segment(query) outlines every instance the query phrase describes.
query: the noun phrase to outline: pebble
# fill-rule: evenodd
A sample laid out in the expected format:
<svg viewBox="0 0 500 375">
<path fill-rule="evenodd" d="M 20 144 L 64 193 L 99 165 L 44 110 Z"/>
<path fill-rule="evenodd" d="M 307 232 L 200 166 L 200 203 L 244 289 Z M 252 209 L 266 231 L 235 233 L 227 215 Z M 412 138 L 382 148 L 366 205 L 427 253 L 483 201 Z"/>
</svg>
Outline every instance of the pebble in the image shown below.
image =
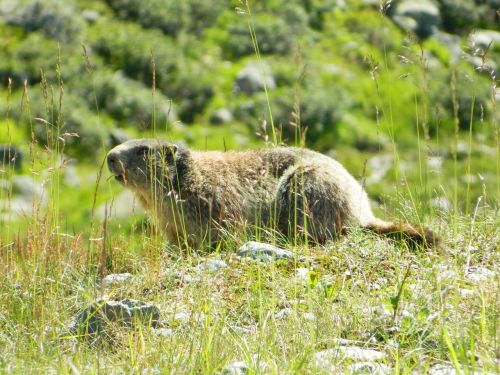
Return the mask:
<svg viewBox="0 0 500 375">
<path fill-rule="evenodd" d="M 349 373 L 354 374 L 375 374 L 380 375 L 391 374 L 392 372 L 390 367 L 386 365 L 381 363 L 369 362 L 360 362 L 352 364 L 349 368 Z"/>
<path fill-rule="evenodd" d="M 266 243 L 262 243 L 253 241 L 250 241 L 241 246 L 236 255 L 241 258 L 249 258 L 265 262 L 284 259 L 286 260 L 290 260 L 294 258 L 294 254 L 291 252 Z"/>
<path fill-rule="evenodd" d="M 164 337 L 169 337 L 173 336 L 174 332 L 174 330 L 170 328 L 152 328 L 151 331 L 154 335 L 156 335 Z"/>
<path fill-rule="evenodd" d="M 470 267 L 468 270 L 466 277 L 470 282 L 477 283 L 484 282 L 491 278 L 495 277 L 495 272 L 483 267 Z"/>
<path fill-rule="evenodd" d="M 123 284 L 132 277 L 132 274 L 128 273 L 121 273 L 117 274 L 111 274 L 106 276 L 102 279 L 101 284 L 105 287 L 115 286 L 119 286 Z"/>
<path fill-rule="evenodd" d="M 198 273 L 211 273 L 209 274 L 215 273 L 223 268 L 226 268 L 227 266 L 226 262 L 216 259 L 210 259 L 206 261 L 199 264 L 195 267 L 194 266 L 194 271 Z"/>
<path fill-rule="evenodd" d="M 278 320 L 280 320 L 288 317 L 294 314 L 294 310 L 293 309 L 288 307 L 281 310 L 277 313 L 275 314 L 275 318 Z"/>
<path fill-rule="evenodd" d="M 125 299 L 120 301 L 102 300 L 93 303 L 82 310 L 69 326 L 71 332 L 81 334 L 85 336 L 98 334 L 105 326 L 107 322 L 114 322 L 119 323 L 124 326 L 132 326 L 137 322 L 141 322 L 144 324 L 150 324 L 153 328 L 157 327 L 160 315 L 160 311 L 155 305 L 131 299 Z"/>
</svg>

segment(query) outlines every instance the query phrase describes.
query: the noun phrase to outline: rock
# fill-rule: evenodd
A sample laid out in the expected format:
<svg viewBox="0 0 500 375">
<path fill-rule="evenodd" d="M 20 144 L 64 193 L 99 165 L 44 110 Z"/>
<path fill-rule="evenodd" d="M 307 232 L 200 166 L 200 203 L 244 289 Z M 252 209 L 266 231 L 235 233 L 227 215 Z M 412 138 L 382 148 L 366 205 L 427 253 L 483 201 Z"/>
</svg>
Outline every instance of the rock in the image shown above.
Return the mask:
<svg viewBox="0 0 500 375">
<path fill-rule="evenodd" d="M 495 278 L 495 272 L 483 267 L 470 267 L 467 272 L 466 277 L 468 280 L 474 283 L 479 283 L 487 281 L 491 278 Z"/>
<path fill-rule="evenodd" d="M 106 276 L 102 279 L 101 283 L 104 287 L 117 286 L 123 284 L 132 277 L 132 274 L 128 273 L 121 273 L 119 274 L 111 274 Z"/>
<path fill-rule="evenodd" d="M 304 320 L 311 321 L 315 321 L 316 319 L 316 315 L 310 312 L 307 312 L 302 315 L 302 316 Z"/>
<path fill-rule="evenodd" d="M 378 155 L 373 157 L 369 159 L 367 163 L 370 170 L 370 175 L 366 178 L 366 182 L 370 184 L 371 183 L 375 183 L 381 181 L 386 174 L 389 169 L 393 167 L 393 156 L 389 154 L 382 155 Z"/>
<path fill-rule="evenodd" d="M 218 125 L 227 123 L 232 121 L 233 119 L 233 115 L 231 111 L 229 109 L 225 108 L 221 108 L 213 113 L 210 118 L 210 123 L 213 124 Z"/>
<path fill-rule="evenodd" d="M 277 247 L 269 244 L 252 241 L 250 241 L 241 246 L 236 255 L 241 258 L 251 258 L 256 260 L 265 261 L 282 260 L 280 259 L 290 260 L 294 258 L 294 254 L 291 252 Z"/>
<path fill-rule="evenodd" d="M 266 86 L 268 90 L 276 88 L 276 84 L 274 78 L 268 65 L 264 63 L 252 62 L 246 65 L 237 75 L 235 83 L 235 90 L 240 91 L 248 95 L 263 91 Z"/>
<path fill-rule="evenodd" d="M 108 138 L 108 144 L 110 148 L 116 147 L 117 146 L 131 139 L 133 139 L 132 138 L 126 130 L 119 128 L 114 128 L 109 131 Z"/>
<path fill-rule="evenodd" d="M 232 363 L 227 365 L 221 372 L 221 374 L 226 375 L 245 375 L 250 374 L 250 369 L 244 361 L 236 361 Z"/>
<path fill-rule="evenodd" d="M 215 273 L 221 269 L 227 267 L 227 265 L 224 261 L 216 259 L 210 259 L 206 261 L 199 264 L 195 267 L 194 266 L 194 271 L 198 273 Z"/>
<path fill-rule="evenodd" d="M 474 184 L 478 182 L 478 177 L 475 175 L 470 174 L 466 174 L 464 175 L 459 177 L 459 179 L 462 183 L 467 184 Z"/>
<path fill-rule="evenodd" d="M 281 310 L 277 313 L 275 315 L 275 319 L 280 320 L 288 317 L 294 314 L 294 310 L 292 308 L 288 308 L 288 307 Z"/>
<path fill-rule="evenodd" d="M 386 365 L 381 363 L 367 362 L 359 362 L 353 364 L 349 366 L 349 373 L 354 374 L 372 374 L 383 375 L 392 373 L 391 368 Z"/>
<path fill-rule="evenodd" d="M 9 166 L 16 170 L 20 170 L 22 165 L 23 159 L 23 154 L 20 149 L 13 145 L 7 144 L 0 144 L 0 167 L 4 168 L 7 166 Z"/>
<path fill-rule="evenodd" d="M 32 177 L 25 175 L 17 175 L 12 178 L 12 187 L 13 193 L 21 197 L 25 200 L 29 202 L 44 202 L 47 198 L 45 190 L 42 184 L 38 184 Z"/>
<path fill-rule="evenodd" d="M 429 375 L 458 375 L 463 373 L 460 368 L 458 372 L 457 371 L 452 365 L 441 364 L 437 364 L 433 366 L 426 372 Z M 487 375 L 492 374 L 490 375 L 498 374 L 496 373 L 481 371 L 469 371 L 468 374 L 473 375 Z"/>
<path fill-rule="evenodd" d="M 469 40 L 471 49 L 479 48 L 484 50 L 491 44 L 490 48 L 492 51 L 494 46 L 500 44 L 500 32 L 492 30 L 477 30 L 469 35 Z"/>
<path fill-rule="evenodd" d="M 314 361 L 315 366 L 323 370 L 334 373 L 339 371 L 337 365 L 347 358 L 353 361 L 372 362 L 381 360 L 385 358 L 385 354 L 381 352 L 371 349 L 366 349 L 356 346 L 347 346 L 341 345 L 335 348 L 325 350 L 315 353 L 314 357 Z"/>
<path fill-rule="evenodd" d="M 443 158 L 444 157 L 436 156 L 429 156 L 427 160 L 427 164 L 431 171 L 433 172 L 440 173 L 442 172 Z"/>
<path fill-rule="evenodd" d="M 113 200 L 102 204 L 98 207 L 96 209 L 95 215 L 100 219 L 104 219 L 106 212 L 106 206 L 107 208 L 107 214 L 109 218 L 116 219 L 127 219 L 134 215 L 144 213 L 144 210 L 131 191 L 125 190 L 114 198 Z"/>
<path fill-rule="evenodd" d="M 117 323 L 123 326 L 131 327 L 137 322 L 144 324 L 150 325 L 154 328 L 157 327 L 160 315 L 159 309 L 151 303 L 146 303 L 131 299 L 125 299 L 121 301 L 116 301 L 100 300 L 83 309 L 77 316 L 71 324 L 70 329 L 73 333 L 84 336 L 97 334 L 103 330 L 108 322 L 112 322 Z"/>
<path fill-rule="evenodd" d="M 306 268 L 297 268 L 295 271 L 295 277 L 300 280 L 305 281 L 309 280 L 308 279 L 309 274 L 310 270 Z"/>
<path fill-rule="evenodd" d="M 64 168 L 64 183 L 69 186 L 74 187 L 79 187 L 81 182 L 79 176 L 75 167 L 70 165 Z"/>
<path fill-rule="evenodd" d="M 82 11 L 82 15 L 85 20 L 90 23 L 93 23 L 97 21 L 100 17 L 100 13 L 98 11 L 92 10 L 87 10 L 89 9 Z"/>
<path fill-rule="evenodd" d="M 464 53 L 461 46 L 461 40 L 459 36 L 442 32 L 437 30 L 433 33 L 432 37 L 439 41 L 447 48 L 450 53 L 450 62 L 455 64 L 459 62 Z"/>
<path fill-rule="evenodd" d="M 452 204 L 447 198 L 443 197 L 437 197 L 432 199 L 430 203 L 432 207 L 443 212 L 448 212 L 453 208 Z"/>
<path fill-rule="evenodd" d="M 397 4 L 392 15 L 394 22 L 404 29 L 410 30 L 416 33 L 419 37 L 424 38 L 428 37 L 433 34 L 441 23 L 440 11 L 437 5 L 428 0 L 403 0 Z"/>
<path fill-rule="evenodd" d="M 258 373 L 268 373 L 265 371 L 269 366 L 264 362 L 259 360 L 257 355 L 254 355 L 252 359 L 250 364 L 244 361 L 235 361 L 231 363 L 224 367 L 224 369 L 219 373 L 222 375 L 243 375 Z"/>
<path fill-rule="evenodd" d="M 159 336 L 166 337 L 170 337 L 174 334 L 174 330 L 170 328 L 152 328 L 151 331 L 152 334 Z"/>
</svg>

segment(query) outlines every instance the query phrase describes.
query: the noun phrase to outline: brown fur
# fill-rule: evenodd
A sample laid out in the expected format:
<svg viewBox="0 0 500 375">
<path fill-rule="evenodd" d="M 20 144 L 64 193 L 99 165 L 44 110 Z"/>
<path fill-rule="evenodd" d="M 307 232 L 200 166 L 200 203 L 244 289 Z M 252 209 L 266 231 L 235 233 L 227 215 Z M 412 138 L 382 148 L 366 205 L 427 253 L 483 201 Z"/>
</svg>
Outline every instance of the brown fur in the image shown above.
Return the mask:
<svg viewBox="0 0 500 375">
<path fill-rule="evenodd" d="M 290 238 L 307 238 L 319 244 L 336 238 L 350 226 L 359 226 L 389 237 L 398 237 L 428 247 L 436 244 L 437 238 L 431 231 L 410 224 L 386 222 L 375 217 L 372 213 L 366 193 L 355 179 L 335 160 L 310 150 L 280 147 L 240 152 L 197 152 L 166 141 L 151 139 L 140 139 L 126 142 L 110 151 L 108 155 L 108 167 L 119 182 L 133 191 L 141 202 L 157 219 L 168 240 L 175 244 L 199 247 L 203 241 L 214 245 L 225 232 L 252 226 L 278 231 Z"/>
</svg>

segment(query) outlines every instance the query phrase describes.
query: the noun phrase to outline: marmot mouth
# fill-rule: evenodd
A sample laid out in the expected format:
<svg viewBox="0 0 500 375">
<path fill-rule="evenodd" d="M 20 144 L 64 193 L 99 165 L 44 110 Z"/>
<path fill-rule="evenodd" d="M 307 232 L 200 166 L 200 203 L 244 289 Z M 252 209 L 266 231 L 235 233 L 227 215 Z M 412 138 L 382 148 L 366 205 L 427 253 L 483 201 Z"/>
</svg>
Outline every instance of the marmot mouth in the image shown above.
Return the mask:
<svg viewBox="0 0 500 375">
<path fill-rule="evenodd" d="M 114 177 L 116 178 L 114 179 L 120 183 L 125 184 L 125 176 L 123 175 L 115 175 Z"/>
</svg>

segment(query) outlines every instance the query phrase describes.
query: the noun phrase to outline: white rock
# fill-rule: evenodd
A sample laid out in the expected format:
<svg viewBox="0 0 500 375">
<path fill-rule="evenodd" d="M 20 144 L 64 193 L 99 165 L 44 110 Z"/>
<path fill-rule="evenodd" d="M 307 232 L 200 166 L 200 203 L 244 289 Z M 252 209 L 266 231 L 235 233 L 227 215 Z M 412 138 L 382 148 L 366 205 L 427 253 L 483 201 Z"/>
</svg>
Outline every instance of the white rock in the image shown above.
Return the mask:
<svg viewBox="0 0 500 375">
<path fill-rule="evenodd" d="M 492 47 L 490 47 L 492 50 L 495 44 L 500 44 L 500 32 L 492 30 L 477 30 L 469 36 L 471 47 L 478 47 L 484 49 L 488 47 L 491 43 Z"/>
<path fill-rule="evenodd" d="M 169 328 L 152 328 L 151 331 L 154 335 L 156 335 L 164 337 L 171 337 L 174 333 L 173 329 Z"/>
<path fill-rule="evenodd" d="M 195 267 L 194 268 L 195 272 L 200 273 L 214 273 L 222 269 L 223 268 L 227 267 L 227 265 L 225 261 L 214 259 L 210 259 L 199 264 Z"/>
<path fill-rule="evenodd" d="M 236 361 L 234 362 L 229 364 L 222 370 L 221 374 L 226 375 L 246 375 L 250 373 L 250 369 L 244 361 Z"/>
<path fill-rule="evenodd" d="M 104 277 L 101 282 L 103 286 L 107 287 L 112 286 L 116 286 L 120 285 L 124 283 L 132 277 L 132 274 L 128 273 L 121 273 L 119 274 L 111 274 Z"/>
<path fill-rule="evenodd" d="M 294 314 L 294 310 L 291 308 L 284 308 L 274 315 L 277 320 L 280 320 L 288 317 Z"/>
<path fill-rule="evenodd" d="M 314 358 L 314 362 L 315 366 L 323 370 L 328 371 L 333 373 L 338 371 L 337 365 L 341 363 L 343 359 L 347 358 L 356 361 L 371 362 L 381 360 L 385 358 L 385 354 L 381 352 L 371 349 L 366 349 L 356 346 L 345 346 L 341 345 L 335 348 L 325 350 L 315 353 Z"/>
<path fill-rule="evenodd" d="M 295 270 L 295 274 L 296 278 L 305 281 L 307 281 L 310 270 L 306 268 L 298 268 Z"/>
<path fill-rule="evenodd" d="M 495 272 L 483 267 L 470 267 L 466 276 L 468 280 L 474 283 L 478 283 L 486 281 L 491 278 L 495 277 Z"/>
<path fill-rule="evenodd" d="M 367 362 L 360 362 L 352 364 L 349 368 L 349 372 L 352 374 L 375 374 L 380 375 L 391 374 L 392 372 L 390 367 L 386 365 L 381 363 Z"/>
<path fill-rule="evenodd" d="M 248 257 L 256 260 L 265 261 L 271 261 L 281 259 L 285 259 L 289 260 L 294 258 L 294 254 L 292 252 L 282 249 L 270 244 L 257 242 L 253 241 L 250 241 L 241 246 L 236 255 L 241 258 Z"/>
<path fill-rule="evenodd" d="M 257 92 L 263 91 L 266 86 L 268 90 L 276 88 L 276 83 L 272 74 L 270 67 L 266 64 L 262 62 L 250 62 L 238 73 L 235 84 L 235 89 L 243 92 L 249 95 L 251 95 Z"/>
<path fill-rule="evenodd" d="M 302 315 L 304 319 L 304 320 L 311 321 L 315 321 L 316 319 L 316 315 L 310 312 L 307 312 Z"/>
<path fill-rule="evenodd" d="M 389 169 L 393 166 L 393 156 L 389 154 L 379 155 L 373 157 L 369 159 L 367 163 L 370 170 L 370 175 L 366 178 L 366 182 L 369 184 L 378 182 L 382 180 L 386 174 Z"/>
</svg>

